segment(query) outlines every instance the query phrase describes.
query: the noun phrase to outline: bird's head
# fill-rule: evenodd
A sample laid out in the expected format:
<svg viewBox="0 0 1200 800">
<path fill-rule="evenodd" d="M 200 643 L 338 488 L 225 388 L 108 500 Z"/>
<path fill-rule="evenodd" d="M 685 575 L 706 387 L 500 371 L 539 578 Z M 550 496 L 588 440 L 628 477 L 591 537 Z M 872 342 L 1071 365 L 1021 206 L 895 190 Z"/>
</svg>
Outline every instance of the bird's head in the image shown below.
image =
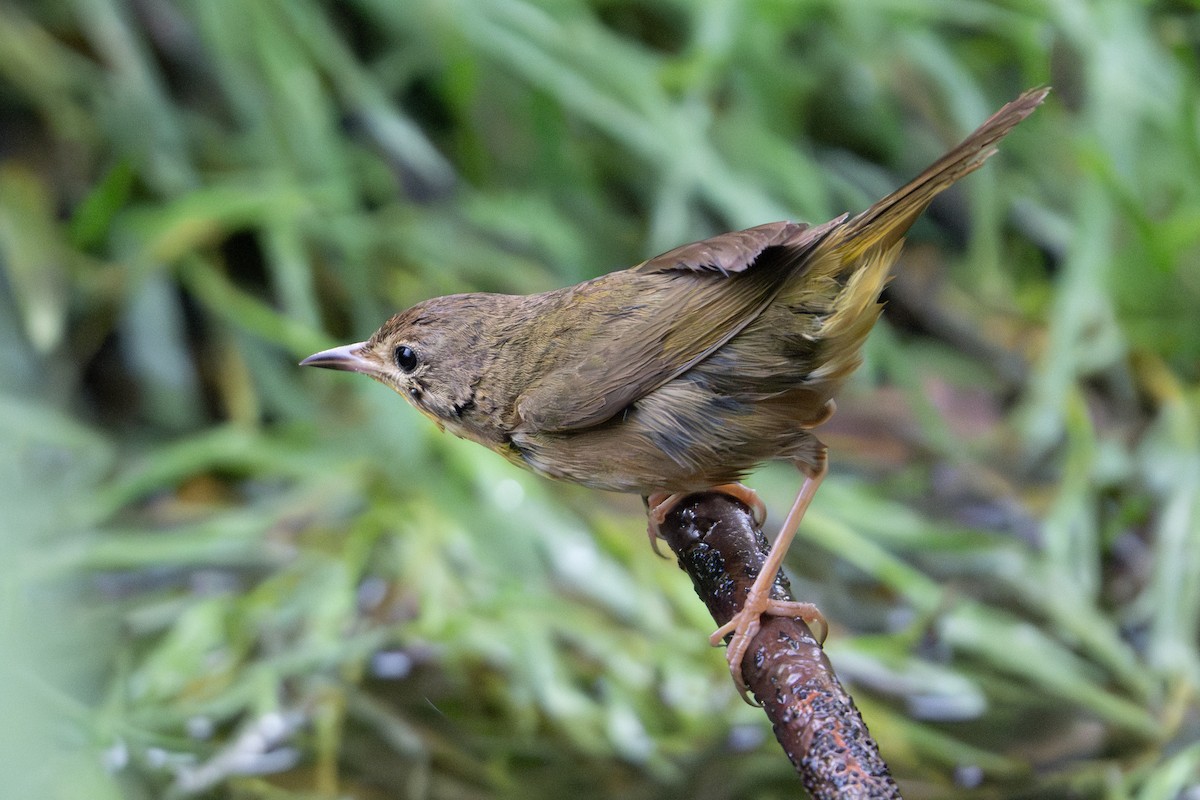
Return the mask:
<svg viewBox="0 0 1200 800">
<path fill-rule="evenodd" d="M 460 432 L 464 415 L 474 408 L 475 389 L 489 354 L 489 334 L 497 318 L 495 310 L 499 296 L 474 294 L 440 297 L 424 302 L 394 316 L 386 322 L 367 340 L 322 351 L 300 361 L 301 365 L 362 373 L 392 388 L 437 422 Z"/>
</svg>

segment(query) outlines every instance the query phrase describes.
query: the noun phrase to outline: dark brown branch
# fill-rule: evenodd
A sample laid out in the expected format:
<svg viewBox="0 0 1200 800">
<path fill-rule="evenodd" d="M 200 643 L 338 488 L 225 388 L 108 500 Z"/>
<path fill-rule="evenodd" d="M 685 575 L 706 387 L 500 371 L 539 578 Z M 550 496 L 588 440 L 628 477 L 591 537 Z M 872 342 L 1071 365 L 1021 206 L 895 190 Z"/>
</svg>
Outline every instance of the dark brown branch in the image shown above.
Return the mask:
<svg viewBox="0 0 1200 800">
<path fill-rule="evenodd" d="M 900 793 L 849 694 L 842 687 L 818 642 L 802 619 L 767 616 L 742 661 L 742 675 L 772 722 L 776 736 L 811 795 L 818 800 L 837 798 L 900 798 Z M 673 508 L 659 530 L 719 626 L 727 622 L 742 605 L 748 589 L 761 568 L 770 547 L 742 502 L 722 493 L 708 492 L 688 496 Z M 791 600 L 790 586 L 781 572 L 772 594 L 780 600 Z"/>
</svg>

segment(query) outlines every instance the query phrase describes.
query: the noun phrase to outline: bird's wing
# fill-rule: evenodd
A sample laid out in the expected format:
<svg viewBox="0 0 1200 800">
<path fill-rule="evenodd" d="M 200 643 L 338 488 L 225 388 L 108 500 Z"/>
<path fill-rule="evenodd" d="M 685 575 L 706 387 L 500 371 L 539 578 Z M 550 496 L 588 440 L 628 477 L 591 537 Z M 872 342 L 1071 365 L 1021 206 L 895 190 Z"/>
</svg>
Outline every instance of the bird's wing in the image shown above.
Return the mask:
<svg viewBox="0 0 1200 800">
<path fill-rule="evenodd" d="M 544 368 L 545 375 L 519 398 L 517 411 L 526 430 L 569 431 L 601 424 L 709 356 L 745 328 L 787 287 L 782 302 L 804 306 L 803 297 L 825 295 L 823 307 L 835 300 L 824 333 L 826 344 L 842 355 L 826 366 L 841 378 L 856 364 L 858 348 L 878 313 L 874 303 L 904 233 L 937 193 L 978 167 L 994 150 L 994 144 L 1043 102 L 1047 89 L 1029 91 L 1005 107 L 913 181 L 848 222 L 846 215 L 814 228 L 787 222 L 767 224 L 680 247 L 626 271 L 583 285 L 564 297 L 574 305 L 572 319 L 587 319 L 586 355 L 565 349 L 579 342 L 543 346 L 542 351 L 558 354 Z M 641 287 L 644 296 L 631 298 L 630 290 Z M 625 281 L 624 292 L 611 281 Z M 839 291 L 848 281 L 851 291 Z"/>
<path fill-rule="evenodd" d="M 630 271 L 641 274 L 676 272 L 714 272 L 725 276 L 746 271 L 757 264 L 760 256 L 770 247 L 797 242 L 809 226 L 805 223 L 782 221 L 726 233 L 704 240 L 683 245 L 646 261 Z"/>
<path fill-rule="evenodd" d="M 630 281 L 645 287 L 643 294 L 614 303 L 615 291 L 602 280 L 583 285 L 565 301 L 573 305 L 575 318 L 594 315 L 585 353 L 572 353 L 544 372 L 518 399 L 519 428 L 542 432 L 564 432 L 598 425 L 616 416 L 644 396 L 692 367 L 730 340 L 766 308 L 789 278 L 803 269 L 809 255 L 830 230 L 844 222 L 845 216 L 815 228 L 793 222 L 772 223 L 682 246 L 607 279 Z"/>
</svg>

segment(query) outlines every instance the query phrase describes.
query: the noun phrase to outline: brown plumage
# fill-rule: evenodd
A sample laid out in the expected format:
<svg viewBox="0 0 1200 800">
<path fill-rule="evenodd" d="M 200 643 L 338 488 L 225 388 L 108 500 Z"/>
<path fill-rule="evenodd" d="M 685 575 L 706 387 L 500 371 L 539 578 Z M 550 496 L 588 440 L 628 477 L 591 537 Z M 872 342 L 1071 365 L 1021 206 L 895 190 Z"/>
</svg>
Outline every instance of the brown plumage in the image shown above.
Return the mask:
<svg viewBox="0 0 1200 800">
<path fill-rule="evenodd" d="M 809 478 L 789 520 L 792 532 L 823 473 L 825 448 L 809 429 L 828 417 L 836 391 L 859 363 L 861 347 L 880 313 L 879 296 L 909 227 L 937 194 L 981 165 L 999 140 L 1043 102 L 1047 89 L 1024 93 L 908 184 L 856 216 L 843 216 L 821 225 L 776 222 L 686 245 L 635 266 L 566 288 L 528 296 L 465 294 L 430 299 L 391 318 L 367 341 L 315 354 L 303 364 L 362 372 L 394 388 L 437 423 L 541 474 L 598 488 L 643 494 L 691 492 L 733 482 L 762 461 L 792 460 Z M 784 549 L 791 534 L 786 528 L 776 549 Z M 736 629 L 743 638 L 749 624 L 744 618 Z"/>
<path fill-rule="evenodd" d="M 690 491 L 735 481 L 761 461 L 781 458 L 814 464 L 819 445 L 805 425 L 822 416 L 825 404 L 859 363 L 859 351 L 881 308 L 877 301 L 905 232 L 936 194 L 981 165 L 994 150 L 993 145 L 1040 103 L 1046 91 L 1037 89 L 1008 105 L 913 181 L 853 218 L 842 217 L 816 227 L 790 222 L 771 223 L 680 247 L 632 268 L 538 295 L 461 294 L 428 300 L 391 318 L 365 343 L 353 346 L 354 359 L 313 356 L 307 364 L 353 368 L 392 386 L 438 423 L 546 476 L 622 492 Z M 398 368 L 394 356 L 399 346 L 411 347 L 419 363 L 410 374 Z"/>
</svg>

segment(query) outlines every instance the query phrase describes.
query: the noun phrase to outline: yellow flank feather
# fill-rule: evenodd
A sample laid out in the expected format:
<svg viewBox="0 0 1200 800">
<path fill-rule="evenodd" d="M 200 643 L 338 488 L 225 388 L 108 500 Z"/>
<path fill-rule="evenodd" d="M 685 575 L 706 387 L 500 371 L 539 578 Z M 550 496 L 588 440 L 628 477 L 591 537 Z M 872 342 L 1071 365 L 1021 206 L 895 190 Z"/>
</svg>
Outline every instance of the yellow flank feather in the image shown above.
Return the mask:
<svg viewBox="0 0 1200 800">
<path fill-rule="evenodd" d="M 861 362 L 859 351 L 882 309 L 877 301 L 910 227 L 938 194 L 979 167 L 996 151 L 995 144 L 1043 101 L 1048 89 L 1031 90 L 1001 109 L 962 142 L 911 181 L 832 231 L 813 256 L 805 280 L 811 288 L 831 279 L 841 285 L 836 296 L 828 295 L 830 309 L 811 338 L 820 343 L 822 361 L 810 375 L 810 384 L 830 393 Z"/>
<path fill-rule="evenodd" d="M 815 337 L 821 342 L 822 362 L 811 374 L 811 381 L 839 383 L 861 363 L 860 350 L 883 307 L 877 300 L 889 277 L 890 270 L 899 255 L 903 242 L 899 241 L 889 247 L 873 249 L 863 256 L 834 302 L 833 310 L 824 320 Z"/>
</svg>

